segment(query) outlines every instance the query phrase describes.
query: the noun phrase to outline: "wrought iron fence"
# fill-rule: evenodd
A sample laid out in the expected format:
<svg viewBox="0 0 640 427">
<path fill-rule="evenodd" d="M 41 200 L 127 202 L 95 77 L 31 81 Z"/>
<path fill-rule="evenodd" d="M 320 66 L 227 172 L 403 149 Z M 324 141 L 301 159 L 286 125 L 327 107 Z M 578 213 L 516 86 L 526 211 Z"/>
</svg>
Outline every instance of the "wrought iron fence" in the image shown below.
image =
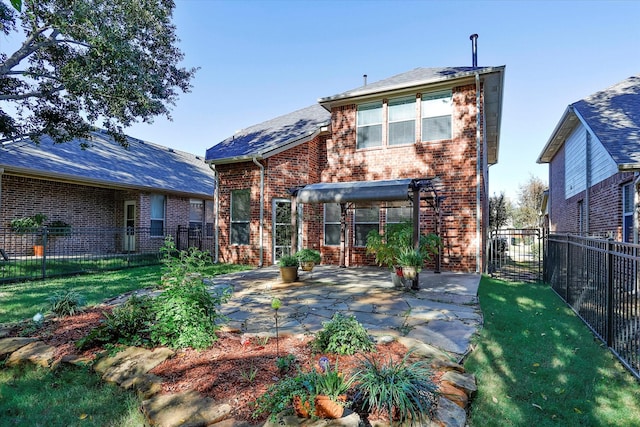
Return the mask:
<svg viewBox="0 0 640 427">
<path fill-rule="evenodd" d="M 195 247 L 213 254 L 214 246 L 213 237 L 204 236 L 200 229 L 178 226 L 177 228 L 160 230 L 149 228 L 82 228 L 70 227 L 58 228 L 44 227 L 19 234 L 9 228 L 0 228 L 0 283 L 39 279 L 50 277 L 158 264 L 160 260 L 160 251 L 166 236 L 172 236 L 179 250 Z"/>
<path fill-rule="evenodd" d="M 546 237 L 546 253 L 544 265 L 544 281 L 550 284 L 556 293 L 563 298 L 592 330 L 612 351 L 633 374 L 640 379 L 640 299 L 638 298 L 640 277 L 640 245 L 618 242 L 609 239 L 553 234 Z"/>
<path fill-rule="evenodd" d="M 487 271 L 494 277 L 509 281 L 528 282 L 533 283 L 542 281 L 542 271 L 543 249 L 541 235 L 539 229 L 504 229 L 491 232 L 487 245 Z"/>
</svg>

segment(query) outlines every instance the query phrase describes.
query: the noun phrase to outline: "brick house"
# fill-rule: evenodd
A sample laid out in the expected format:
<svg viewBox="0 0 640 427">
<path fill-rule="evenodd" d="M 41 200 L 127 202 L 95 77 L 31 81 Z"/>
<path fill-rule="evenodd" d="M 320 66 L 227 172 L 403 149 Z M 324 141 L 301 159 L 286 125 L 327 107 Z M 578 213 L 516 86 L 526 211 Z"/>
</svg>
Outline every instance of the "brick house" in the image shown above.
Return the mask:
<svg viewBox="0 0 640 427">
<path fill-rule="evenodd" d="M 7 253 L 18 255 L 18 240 L 10 228 L 10 220 L 41 213 L 49 217 L 45 225 L 59 220 L 71 226 L 72 230 L 85 230 L 86 238 L 77 238 L 74 246 L 64 249 L 68 251 L 94 251 L 98 253 L 107 253 L 157 251 L 167 232 L 181 226 L 201 229 L 213 249 L 214 197 L 214 173 L 201 157 L 129 137 L 127 150 L 103 132 L 94 132 L 90 139 L 57 144 L 45 136 L 38 145 L 28 140 L 13 141 L 0 146 L 0 227 L 2 231 L 0 245 Z M 97 238 L 87 242 L 94 233 L 86 230 L 115 229 L 122 232 L 126 227 L 130 230 L 125 237 L 114 239 Z"/>
<path fill-rule="evenodd" d="M 280 255 L 291 252 L 291 241 L 297 241 L 298 248 L 308 247 L 320 250 L 324 264 L 373 265 L 374 257 L 366 254 L 364 244 L 368 230 L 381 230 L 385 223 L 411 219 L 413 210 L 411 200 L 366 200 L 347 204 L 346 223 L 341 218 L 341 203 L 297 203 L 290 190 L 323 183 L 332 192 L 345 183 L 383 193 L 386 185 L 396 180 L 425 178 L 437 184 L 439 208 L 435 209 L 426 202 L 420 204 L 419 213 L 421 233 L 438 231 L 445 243 L 440 260 L 443 269 L 454 271 L 483 271 L 484 247 L 488 205 L 488 166 L 497 163 L 503 91 L 504 67 L 483 67 L 419 68 L 333 96 L 321 98 L 317 104 L 242 130 L 207 150 L 206 159 L 215 169 L 218 185 L 218 203 L 219 253 L 222 260 L 232 262 L 248 262 L 259 266 L 276 262 Z M 343 248 L 340 235 L 346 235 L 346 259 L 341 259 Z M 291 237 L 292 223 L 297 225 L 297 239 Z"/>
<path fill-rule="evenodd" d="M 640 74 L 591 95 L 568 106 L 540 155 L 537 163 L 549 163 L 549 187 L 546 211 L 548 215 L 548 226 L 551 232 L 603 236 L 610 237 L 620 241 L 637 242 L 637 212 L 638 200 L 637 191 L 640 168 Z"/>
</svg>

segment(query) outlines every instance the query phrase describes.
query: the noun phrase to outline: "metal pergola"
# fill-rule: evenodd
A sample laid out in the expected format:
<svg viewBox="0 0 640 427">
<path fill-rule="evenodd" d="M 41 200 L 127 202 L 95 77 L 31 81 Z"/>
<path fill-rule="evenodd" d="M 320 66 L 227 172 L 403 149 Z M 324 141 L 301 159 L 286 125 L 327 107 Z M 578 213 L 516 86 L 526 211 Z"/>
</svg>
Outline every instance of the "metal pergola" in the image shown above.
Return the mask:
<svg viewBox="0 0 640 427">
<path fill-rule="evenodd" d="M 327 183 L 317 183 L 293 188 L 289 190 L 292 198 L 292 229 L 297 230 L 297 218 L 295 214 L 298 203 L 304 204 L 335 203 L 340 205 L 341 219 L 340 267 L 346 267 L 345 257 L 346 253 L 347 210 L 357 203 L 412 201 L 413 240 L 415 249 L 419 249 L 420 223 L 420 200 L 426 200 L 427 204 L 434 209 L 436 216 L 436 234 L 440 236 L 440 203 L 444 197 L 438 195 L 437 185 L 439 181 L 437 177 L 431 178 L 400 179 L 369 181 L 358 181 Z M 297 248 L 297 233 L 292 232 L 292 248 Z M 418 289 L 419 277 L 417 274 L 412 285 L 412 289 Z M 440 272 L 440 253 L 436 259 L 436 273 Z"/>
</svg>

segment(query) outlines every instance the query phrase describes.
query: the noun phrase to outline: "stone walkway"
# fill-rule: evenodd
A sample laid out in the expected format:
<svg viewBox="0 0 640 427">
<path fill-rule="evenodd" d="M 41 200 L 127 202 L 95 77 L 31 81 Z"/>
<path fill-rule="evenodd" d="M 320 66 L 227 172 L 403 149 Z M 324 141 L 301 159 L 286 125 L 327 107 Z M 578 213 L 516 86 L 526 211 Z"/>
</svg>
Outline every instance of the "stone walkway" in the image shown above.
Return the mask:
<svg viewBox="0 0 640 427">
<path fill-rule="evenodd" d="M 221 310 L 230 320 L 226 328 L 250 335 L 275 335 L 272 299 L 279 298 L 282 303 L 279 313 L 279 330 L 281 335 L 317 332 L 336 312 L 355 316 L 376 340 L 397 340 L 415 350 L 415 354 L 431 361 L 432 367 L 445 371 L 442 381 L 436 422 L 430 425 L 465 426 L 468 401 L 476 391 L 475 377 L 466 373 L 460 364 L 470 347 L 470 340 L 482 323 L 477 297 L 480 275 L 424 272 L 420 275 L 420 289 L 416 291 L 393 287 L 388 270 L 370 267 L 342 268 L 321 265 L 310 272 L 300 272 L 299 281 L 289 284 L 281 283 L 278 268 L 270 267 L 220 276 L 206 280 L 213 292 L 227 285 L 233 287 L 233 297 Z M 104 379 L 137 392 L 150 425 L 168 427 L 180 426 L 215 425 L 222 427 L 236 427 L 243 424 L 228 418 L 231 409 L 228 404 L 219 404 L 194 392 L 165 395 L 159 393 L 162 379 L 147 373 L 174 352 L 163 348 L 151 350 L 130 347 L 126 351 L 96 361 L 92 366 Z M 53 363 L 54 348 L 28 338 L 4 338 L 0 337 L 0 359 L 6 358 L 8 366 L 26 362 L 49 366 Z M 358 415 L 353 413 L 338 420 L 316 421 L 312 425 L 320 427 L 324 425 L 358 426 Z M 268 427 L 306 424 L 303 420 L 292 417 L 280 417 L 276 424 L 266 422 Z M 71 358 L 60 362 L 81 363 L 86 362 Z"/>
</svg>

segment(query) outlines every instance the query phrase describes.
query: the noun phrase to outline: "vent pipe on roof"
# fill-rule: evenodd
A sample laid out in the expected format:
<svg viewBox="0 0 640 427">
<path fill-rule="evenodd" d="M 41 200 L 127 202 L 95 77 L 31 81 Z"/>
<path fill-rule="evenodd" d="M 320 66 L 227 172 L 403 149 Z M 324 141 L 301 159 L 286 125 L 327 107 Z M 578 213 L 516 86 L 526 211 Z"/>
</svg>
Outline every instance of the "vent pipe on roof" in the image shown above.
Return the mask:
<svg viewBox="0 0 640 427">
<path fill-rule="evenodd" d="M 367 74 L 364 74 L 363 77 L 364 86 L 368 85 L 367 84 Z"/>
<path fill-rule="evenodd" d="M 478 34 L 473 34 L 469 37 L 472 42 L 472 65 L 474 68 L 477 67 L 477 44 Z"/>
</svg>

